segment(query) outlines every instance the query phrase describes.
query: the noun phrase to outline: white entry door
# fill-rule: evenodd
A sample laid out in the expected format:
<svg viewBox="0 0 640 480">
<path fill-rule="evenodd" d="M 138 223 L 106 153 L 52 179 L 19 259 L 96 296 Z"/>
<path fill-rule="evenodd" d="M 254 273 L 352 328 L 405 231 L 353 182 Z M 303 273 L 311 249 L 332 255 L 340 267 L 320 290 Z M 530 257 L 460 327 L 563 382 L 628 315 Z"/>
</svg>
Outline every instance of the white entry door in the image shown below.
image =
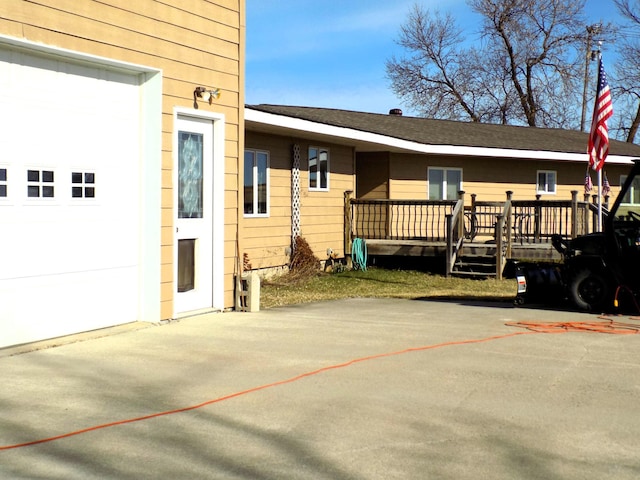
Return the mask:
<svg viewBox="0 0 640 480">
<path fill-rule="evenodd" d="M 213 307 L 213 194 L 213 121 L 205 119 L 178 115 L 176 123 L 175 157 L 176 161 L 175 206 L 176 216 L 175 259 L 176 271 L 175 312 L 185 312 Z"/>
</svg>

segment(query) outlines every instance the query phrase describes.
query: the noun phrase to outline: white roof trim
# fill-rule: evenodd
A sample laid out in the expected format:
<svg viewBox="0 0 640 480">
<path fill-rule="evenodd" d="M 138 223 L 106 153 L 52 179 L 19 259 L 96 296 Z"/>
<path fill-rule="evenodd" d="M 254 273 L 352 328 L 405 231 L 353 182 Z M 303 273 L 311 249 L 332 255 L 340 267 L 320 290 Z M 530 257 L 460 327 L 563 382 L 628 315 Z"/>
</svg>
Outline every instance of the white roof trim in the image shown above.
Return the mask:
<svg viewBox="0 0 640 480">
<path fill-rule="evenodd" d="M 445 155 L 461 155 L 489 157 L 514 158 L 579 162 L 587 162 L 587 154 L 568 153 L 537 150 L 523 150 L 447 145 L 433 145 L 404 140 L 393 137 L 348 128 L 329 125 L 302 119 L 245 108 L 245 120 L 288 129 L 348 139 L 400 149 L 412 152 Z M 609 155 L 606 161 L 611 163 L 630 164 L 635 157 L 615 155 Z"/>
</svg>

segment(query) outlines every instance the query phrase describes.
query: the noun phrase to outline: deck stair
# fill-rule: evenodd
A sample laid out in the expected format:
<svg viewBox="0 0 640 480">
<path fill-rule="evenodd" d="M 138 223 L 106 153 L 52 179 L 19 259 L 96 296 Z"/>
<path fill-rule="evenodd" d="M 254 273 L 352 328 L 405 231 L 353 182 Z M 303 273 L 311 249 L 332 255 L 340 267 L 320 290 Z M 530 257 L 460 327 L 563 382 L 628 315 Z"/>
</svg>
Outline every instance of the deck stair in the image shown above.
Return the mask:
<svg viewBox="0 0 640 480">
<path fill-rule="evenodd" d="M 496 277 L 496 245 L 493 243 L 465 243 L 454 265 L 452 274 L 459 277 L 474 278 L 485 278 Z"/>
</svg>

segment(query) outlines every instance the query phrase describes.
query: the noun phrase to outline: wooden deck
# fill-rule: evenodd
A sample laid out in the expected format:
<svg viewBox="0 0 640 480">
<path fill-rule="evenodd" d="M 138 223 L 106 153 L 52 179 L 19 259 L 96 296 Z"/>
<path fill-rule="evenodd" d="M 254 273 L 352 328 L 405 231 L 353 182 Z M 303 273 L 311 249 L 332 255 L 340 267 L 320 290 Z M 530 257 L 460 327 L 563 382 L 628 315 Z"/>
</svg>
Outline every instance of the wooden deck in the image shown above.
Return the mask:
<svg viewBox="0 0 640 480">
<path fill-rule="evenodd" d="M 437 242 L 414 240 L 390 240 L 372 239 L 366 241 L 368 255 L 373 256 L 409 256 L 432 257 L 444 257 L 447 252 L 447 245 L 445 241 Z M 512 245 L 510 259 L 522 261 L 557 261 L 561 260 L 561 256 L 553 247 L 550 243 L 520 243 Z M 466 242 L 463 248 L 467 251 L 473 251 L 488 245 L 483 243 Z"/>
<path fill-rule="evenodd" d="M 447 275 L 461 272 L 465 264 L 477 262 L 482 257 L 486 259 L 493 257 L 493 274 L 500 279 L 507 260 L 538 261 L 556 261 L 562 259 L 551 243 L 551 238 L 556 235 L 569 239 L 595 231 L 597 208 L 585 197 L 584 201 L 578 201 L 578 191 L 573 191 L 571 201 L 546 200 L 513 201 L 509 191 L 505 202 L 480 202 L 472 194 L 472 204 L 465 207 L 464 192 L 460 192 L 458 201 L 394 200 L 367 200 L 350 198 L 350 192 L 345 192 L 345 253 L 350 256 L 352 239 L 359 238 L 366 241 L 368 256 L 441 257 L 445 259 Z"/>
</svg>

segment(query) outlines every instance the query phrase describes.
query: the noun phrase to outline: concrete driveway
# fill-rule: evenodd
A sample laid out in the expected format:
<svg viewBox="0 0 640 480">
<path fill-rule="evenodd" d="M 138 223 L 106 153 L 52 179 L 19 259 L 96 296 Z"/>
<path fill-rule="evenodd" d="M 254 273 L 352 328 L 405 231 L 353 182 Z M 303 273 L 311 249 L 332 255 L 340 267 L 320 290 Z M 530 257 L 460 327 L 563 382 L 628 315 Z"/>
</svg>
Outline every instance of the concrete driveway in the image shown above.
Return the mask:
<svg viewBox="0 0 640 480">
<path fill-rule="evenodd" d="M 542 334 L 504 324 L 515 321 L 556 322 L 604 321 L 594 315 L 514 307 L 507 304 L 385 299 L 353 299 L 245 313 L 228 313 L 198 316 L 159 326 L 103 332 L 110 335 L 25 353 L 13 350 L 0 351 L 0 479 L 335 479 L 640 479 L 640 354 L 640 336 L 593 333 Z M 634 318 L 621 317 L 614 320 L 640 326 Z"/>
</svg>

